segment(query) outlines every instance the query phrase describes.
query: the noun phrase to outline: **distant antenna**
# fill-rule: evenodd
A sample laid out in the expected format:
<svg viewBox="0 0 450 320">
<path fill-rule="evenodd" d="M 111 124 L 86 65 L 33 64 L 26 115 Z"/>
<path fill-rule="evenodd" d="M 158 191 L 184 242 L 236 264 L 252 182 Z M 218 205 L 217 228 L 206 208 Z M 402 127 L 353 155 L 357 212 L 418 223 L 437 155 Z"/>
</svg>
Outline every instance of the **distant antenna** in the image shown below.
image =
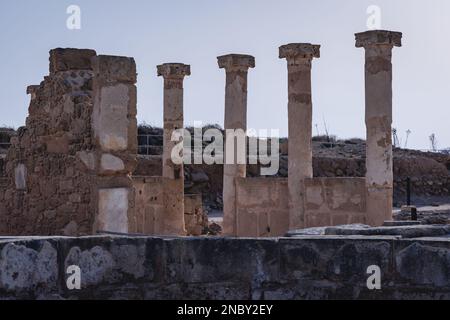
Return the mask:
<svg viewBox="0 0 450 320">
<path fill-rule="evenodd" d="M 437 150 L 437 141 L 436 136 L 433 132 L 433 134 L 431 134 L 429 138 L 431 146 L 431 150 L 434 152 L 438 151 Z"/>
<path fill-rule="evenodd" d="M 405 147 L 404 146 L 405 150 L 407 147 L 409 135 L 411 134 L 411 130 L 408 129 L 406 132 L 406 136 Z"/>
<path fill-rule="evenodd" d="M 320 133 L 319 128 L 317 122 L 315 125 L 317 133 L 317 136 L 320 136 Z"/>
<path fill-rule="evenodd" d="M 329 134 L 328 128 L 326 122 L 325 117 L 323 117 L 324 128 L 327 139 L 327 142 L 331 142 L 331 140 Z"/>
</svg>

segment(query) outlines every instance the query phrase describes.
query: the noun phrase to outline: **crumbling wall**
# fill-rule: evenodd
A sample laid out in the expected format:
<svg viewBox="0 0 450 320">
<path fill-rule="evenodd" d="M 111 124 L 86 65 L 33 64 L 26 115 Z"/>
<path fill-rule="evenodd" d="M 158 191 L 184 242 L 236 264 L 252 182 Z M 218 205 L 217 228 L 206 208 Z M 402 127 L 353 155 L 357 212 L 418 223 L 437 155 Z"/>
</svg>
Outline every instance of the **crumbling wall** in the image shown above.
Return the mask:
<svg viewBox="0 0 450 320">
<path fill-rule="evenodd" d="M 107 231 L 126 231 L 128 227 L 117 230 L 106 221 L 127 221 L 120 216 L 106 217 L 99 215 L 103 212 L 122 214 L 133 210 L 134 197 L 130 174 L 134 170 L 137 147 L 137 138 L 135 86 L 136 72 L 134 60 L 130 58 L 99 56 L 92 50 L 68 49 L 55 49 L 50 52 L 50 73 L 40 85 L 28 87 L 31 98 L 26 126 L 19 129 L 17 135 L 13 138 L 6 159 L 6 183 L 5 192 L 0 193 L 0 235 L 90 235 L 99 229 Z M 126 134 L 121 136 L 114 135 L 114 130 L 125 130 Z"/>
<path fill-rule="evenodd" d="M 93 159 L 83 158 L 83 150 L 89 150 L 94 147 L 90 128 L 91 116 L 93 108 L 92 93 L 92 82 L 93 74 L 90 59 L 97 54 L 91 50 L 63 50 L 55 49 L 50 52 L 50 73 L 40 85 L 27 88 L 31 98 L 26 126 L 19 129 L 17 136 L 11 139 L 11 145 L 6 158 L 6 174 L 8 181 L 5 193 L 0 195 L 0 201 L 5 205 L 0 215 L 0 234 L 28 235 L 71 234 L 88 234 L 92 233 L 93 214 L 95 208 L 92 191 L 96 186 L 91 166 Z"/>
<path fill-rule="evenodd" d="M 162 176 L 154 177 L 139 177 L 133 176 L 133 182 L 135 193 L 135 215 L 130 226 L 130 231 L 143 234 L 155 234 L 157 230 L 161 230 L 160 224 L 162 223 L 162 216 L 164 213 L 163 198 L 162 194 L 163 190 Z"/>
</svg>

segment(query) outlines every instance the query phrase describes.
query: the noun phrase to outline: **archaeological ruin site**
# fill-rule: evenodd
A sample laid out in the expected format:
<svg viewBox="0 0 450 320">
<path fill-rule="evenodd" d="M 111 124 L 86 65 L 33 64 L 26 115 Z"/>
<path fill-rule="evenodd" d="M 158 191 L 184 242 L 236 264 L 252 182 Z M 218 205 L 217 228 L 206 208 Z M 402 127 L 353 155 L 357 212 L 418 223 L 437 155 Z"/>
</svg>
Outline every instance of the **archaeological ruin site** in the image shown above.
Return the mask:
<svg viewBox="0 0 450 320">
<path fill-rule="evenodd" d="M 8 142 L 0 156 L 0 299 L 239 299 L 252 300 L 302 299 L 450 299 L 450 156 L 393 148 L 393 78 L 392 57 L 402 44 L 402 32 L 372 30 L 356 34 L 356 46 L 365 57 L 365 66 L 360 65 L 365 78 L 365 141 L 329 141 L 313 137 L 312 68 L 325 52 L 319 44 L 291 43 L 279 47 L 279 58 L 286 62 L 288 83 L 288 137 L 279 141 L 279 149 L 269 150 L 281 161 L 278 173 L 272 176 L 260 175 L 261 166 L 238 162 L 238 154 L 248 154 L 247 143 L 239 144 L 237 136 L 229 135 L 225 130 L 247 130 L 247 93 L 248 75 L 257 65 L 257 57 L 241 54 L 226 54 L 216 58 L 224 78 L 225 114 L 223 133 L 226 147 L 222 159 L 231 153 L 234 162 L 214 165 L 174 163 L 173 153 L 183 138 L 173 139 L 176 132 L 184 127 L 184 84 L 196 67 L 181 63 L 165 63 L 152 70 L 140 70 L 133 58 L 98 54 L 90 49 L 57 48 L 50 51 L 49 73 L 40 84 L 31 85 L 26 89 L 30 99 L 26 125 L 10 132 Z M 137 69 L 146 77 L 159 76 L 164 96 L 162 129 L 150 128 L 150 134 L 137 124 Z M 74 290 L 66 286 L 69 266 L 78 266 L 81 272 L 80 288 Z M 381 284 L 370 286 L 370 270 L 379 270 Z"/>
</svg>

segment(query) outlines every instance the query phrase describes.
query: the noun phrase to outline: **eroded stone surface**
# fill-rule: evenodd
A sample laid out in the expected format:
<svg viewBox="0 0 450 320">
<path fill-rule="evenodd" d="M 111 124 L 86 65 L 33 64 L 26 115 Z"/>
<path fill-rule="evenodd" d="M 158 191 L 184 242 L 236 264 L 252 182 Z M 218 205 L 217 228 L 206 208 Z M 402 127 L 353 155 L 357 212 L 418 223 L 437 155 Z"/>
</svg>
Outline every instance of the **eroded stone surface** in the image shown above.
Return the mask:
<svg viewBox="0 0 450 320">
<path fill-rule="evenodd" d="M 114 260 L 112 254 L 98 245 L 90 250 L 86 250 L 82 251 L 79 247 L 72 248 L 65 260 L 65 269 L 72 265 L 78 266 L 82 271 L 82 277 L 81 279 L 82 287 L 87 287 L 100 284 L 108 278 L 112 272 L 114 267 Z"/>
<path fill-rule="evenodd" d="M 0 289 L 4 289 L 8 291 L 22 291 L 35 290 L 38 286 L 42 286 L 48 289 L 54 289 L 57 285 L 58 274 L 57 259 L 57 250 L 48 242 L 43 242 L 41 250 L 35 250 L 22 245 L 18 245 L 11 243 L 5 245 L 1 251 L 0 268 Z"/>
<path fill-rule="evenodd" d="M 435 247 L 418 243 L 413 243 L 397 253 L 395 261 L 397 270 L 402 274 L 404 279 L 408 280 L 411 285 L 431 285 L 435 287 L 446 287 L 450 285 L 449 273 L 450 259 L 450 250 L 447 248 L 443 248 Z"/>
<path fill-rule="evenodd" d="M 441 238 L 418 240 L 401 240 L 396 237 L 380 236 L 365 237 L 351 236 L 305 236 L 297 238 L 283 239 L 168 238 L 124 237 L 97 237 L 79 238 L 51 238 L 5 239 L 0 241 L 0 298 L 5 299 L 188 299 L 252 299 L 256 300 L 289 299 L 434 299 L 449 298 L 450 276 L 448 269 L 450 262 L 450 240 Z M 66 290 L 66 273 L 58 273 L 58 270 L 66 270 L 69 265 L 78 265 L 82 271 L 81 290 Z M 367 267 L 377 265 L 381 270 L 381 290 L 368 290 L 367 285 Z"/>
</svg>

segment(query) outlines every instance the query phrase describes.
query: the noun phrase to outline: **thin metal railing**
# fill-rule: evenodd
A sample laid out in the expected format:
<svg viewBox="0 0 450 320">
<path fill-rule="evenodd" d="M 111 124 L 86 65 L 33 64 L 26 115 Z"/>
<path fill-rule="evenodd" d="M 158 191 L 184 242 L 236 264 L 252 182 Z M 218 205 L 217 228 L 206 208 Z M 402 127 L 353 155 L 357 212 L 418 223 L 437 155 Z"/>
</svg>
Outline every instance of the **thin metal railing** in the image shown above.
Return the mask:
<svg viewBox="0 0 450 320">
<path fill-rule="evenodd" d="M 138 153 L 142 155 L 153 155 L 158 154 L 156 155 L 162 154 L 162 147 L 161 145 L 157 145 L 151 144 L 151 138 L 158 138 L 163 139 L 163 135 L 151 134 L 141 134 L 139 135 L 138 136 Z M 151 151 L 153 150 L 158 150 L 156 151 Z M 142 143 L 143 141 L 144 139 L 144 143 Z"/>
</svg>

